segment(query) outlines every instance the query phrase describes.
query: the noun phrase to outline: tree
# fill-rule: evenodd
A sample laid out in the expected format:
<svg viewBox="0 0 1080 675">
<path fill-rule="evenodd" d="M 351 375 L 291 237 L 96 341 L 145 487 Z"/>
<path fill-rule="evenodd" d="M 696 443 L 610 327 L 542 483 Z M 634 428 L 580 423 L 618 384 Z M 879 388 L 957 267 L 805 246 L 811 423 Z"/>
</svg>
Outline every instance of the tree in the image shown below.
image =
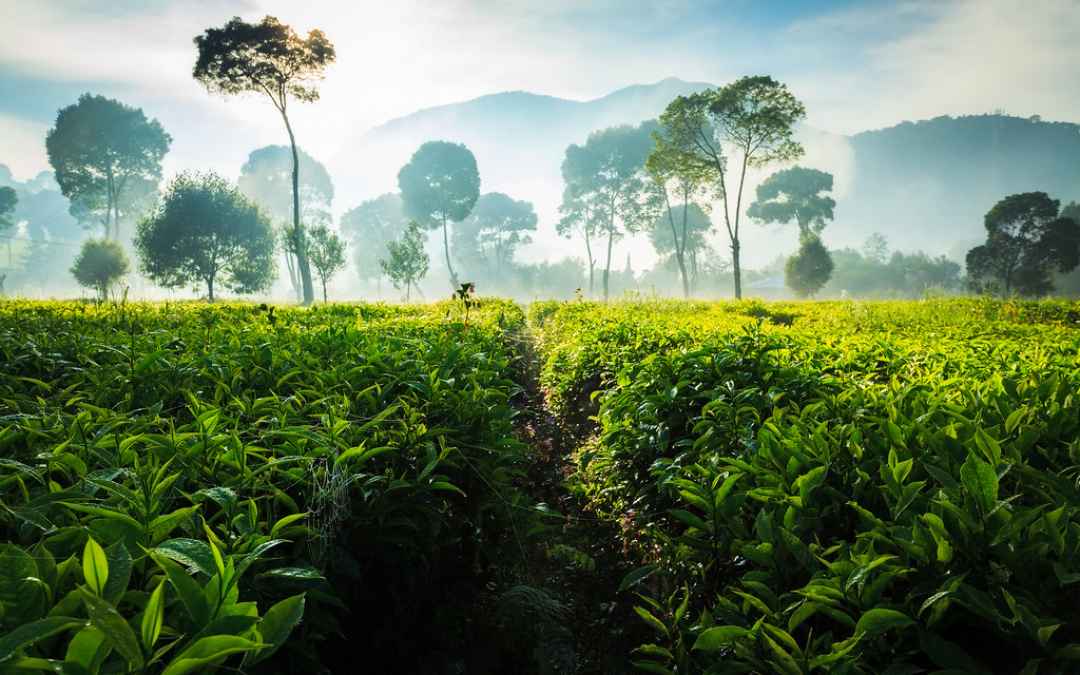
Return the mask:
<svg viewBox="0 0 1080 675">
<path fill-rule="evenodd" d="M 875 232 L 868 236 L 863 245 L 862 250 L 862 255 L 870 261 L 882 264 L 886 261 L 888 254 L 889 246 L 887 238 L 879 232 Z"/>
<path fill-rule="evenodd" d="M 470 214 L 479 196 L 480 179 L 474 155 L 465 145 L 441 141 L 429 141 L 420 146 L 406 165 L 398 173 L 398 183 L 406 216 L 416 220 L 431 229 L 442 228 L 445 260 L 449 274 L 451 287 L 455 290 L 459 287 L 458 278 L 451 261 L 449 245 L 448 223 L 462 221 Z"/>
<path fill-rule="evenodd" d="M 702 254 L 710 249 L 706 236 L 712 229 L 713 225 L 708 215 L 701 206 L 695 203 L 670 205 L 655 221 L 649 233 L 652 245 L 660 257 L 673 259 L 678 267 L 685 297 L 694 289 L 699 273 Z"/>
<path fill-rule="evenodd" d="M 772 174 L 756 188 L 757 199 L 747 210 L 748 217 L 766 224 L 774 223 L 787 224 L 793 220 L 798 224 L 800 242 L 821 234 L 828 221 L 833 219 L 836 202 L 831 198 L 820 193 L 831 192 L 833 187 L 833 176 L 828 172 L 796 166 Z"/>
<path fill-rule="evenodd" d="M 267 289 L 274 279 L 275 270 L 273 266 L 274 238 L 270 221 L 259 209 L 224 179 L 212 173 L 201 174 L 183 173 L 170 183 L 162 201 L 153 213 L 139 223 L 135 244 L 143 271 L 154 281 L 166 287 L 177 287 L 201 282 L 206 285 L 209 302 L 214 302 L 217 283 L 238 293 L 251 293 Z"/>
<path fill-rule="evenodd" d="M 380 280 L 383 275 L 380 259 L 385 253 L 388 243 L 398 240 L 404 234 L 407 224 L 400 195 L 396 193 L 386 193 L 374 199 L 365 201 L 342 216 L 340 223 L 341 232 L 350 240 L 350 245 L 359 276 L 363 280 Z"/>
<path fill-rule="evenodd" d="M 1059 202 L 1041 191 L 1010 195 L 998 202 L 985 216 L 984 223 L 987 233 L 986 243 L 969 250 L 966 259 L 969 283 L 974 291 L 999 291 L 1006 296 L 1014 292 L 1026 296 L 1042 296 L 1054 290 L 1050 272 L 1055 268 L 1063 273 L 1073 270 L 1080 264 L 1080 224 L 1068 217 L 1059 214 Z"/>
<path fill-rule="evenodd" d="M 501 273 L 512 265 L 514 253 L 518 247 L 531 241 L 528 232 L 536 230 L 537 217 L 531 202 L 515 200 L 502 193 L 488 193 L 479 197 L 470 215 L 455 228 L 454 239 L 455 256 L 459 259 L 486 266 L 494 281 L 501 281 Z"/>
<path fill-rule="evenodd" d="M 275 225 L 281 224 L 280 248 L 284 252 L 287 271 L 298 301 L 303 301 L 303 290 L 292 222 L 293 200 L 291 186 L 293 165 L 291 148 L 272 144 L 251 152 L 241 171 L 237 188 L 271 217 Z M 330 175 L 325 166 L 297 147 L 299 162 L 300 221 L 305 229 L 330 222 L 334 188 Z"/>
<path fill-rule="evenodd" d="M 156 119 L 148 120 L 141 109 L 130 107 L 115 100 L 86 93 L 76 103 L 60 110 L 54 126 L 46 135 L 46 151 L 61 191 L 71 202 L 72 214 L 84 222 L 99 221 L 104 228 L 104 237 L 115 239 L 119 236 L 119 223 L 122 218 L 136 215 L 156 193 L 161 177 L 161 161 L 173 141 Z"/>
<path fill-rule="evenodd" d="M 560 219 L 556 225 L 556 229 L 559 235 L 569 239 L 578 231 L 582 234 L 586 250 L 587 257 L 589 286 L 588 291 L 591 297 L 594 292 L 594 286 L 596 258 L 592 249 L 592 239 L 598 232 L 597 210 L 593 205 L 589 196 L 577 193 L 583 186 L 567 182 L 564 190 L 562 202 L 559 208 Z M 564 181 L 568 180 L 565 173 L 566 166 L 564 161 Z"/>
<path fill-rule="evenodd" d="M 336 59 L 335 48 L 320 30 L 311 30 L 305 39 L 274 17 L 266 16 L 259 24 L 248 24 L 236 16 L 221 28 L 210 28 L 194 39 L 199 53 L 192 75 L 210 91 L 228 95 L 252 92 L 266 95 L 282 117 L 289 137 L 292 157 L 293 235 L 302 284 L 304 304 L 312 304 L 314 296 L 300 207 L 300 163 L 295 136 L 288 115 L 288 104 L 290 97 L 303 102 L 314 102 L 320 97 L 316 84 L 324 77 L 325 68 Z"/>
<path fill-rule="evenodd" d="M 646 168 L 652 180 L 656 204 L 666 225 L 657 221 L 654 233 L 665 227 L 670 236 L 662 236 L 661 241 L 670 241 L 672 254 L 678 267 L 682 283 L 684 297 L 689 297 L 691 289 L 691 274 L 687 268 L 687 256 L 695 256 L 692 266 L 696 277 L 696 253 L 699 247 L 690 250 L 691 226 L 691 207 L 696 208 L 699 214 L 705 215 L 695 200 L 703 201 L 710 174 L 709 167 L 698 162 L 682 161 L 685 156 L 695 150 L 694 139 L 682 126 L 664 127 L 653 133 L 655 145 L 646 162 Z M 682 202 L 682 208 L 678 210 L 672 208 L 671 191 Z"/>
<path fill-rule="evenodd" d="M 107 300 L 109 288 L 128 272 L 129 262 L 124 250 L 118 242 L 106 239 L 92 239 L 84 242 L 70 271 L 80 285 L 96 290 L 101 300 Z"/>
<path fill-rule="evenodd" d="M 410 292 L 412 287 L 427 274 L 430 259 L 424 248 L 424 235 L 419 224 L 414 219 L 408 225 L 400 241 L 392 241 L 388 243 L 387 248 L 388 258 L 380 260 L 380 264 L 385 274 L 389 277 L 395 288 L 400 289 L 404 286 L 406 293 L 406 302 L 410 301 Z"/>
<path fill-rule="evenodd" d="M 793 256 L 789 258 L 785 266 L 785 283 L 790 288 L 800 297 L 812 297 L 828 282 L 834 267 L 833 261 L 828 251 L 817 236 L 811 236 L 801 242 L 798 252 Z"/>
<path fill-rule="evenodd" d="M 636 127 L 626 126 L 614 127 L 591 133 L 583 146 L 572 144 L 567 148 L 562 166 L 562 172 L 566 186 L 565 194 L 588 205 L 590 219 L 594 218 L 600 233 L 607 236 L 607 250 L 603 278 L 604 300 L 608 300 L 613 243 L 618 238 L 638 230 L 650 221 L 647 195 L 648 185 L 645 170 L 645 162 L 653 146 L 651 134 L 656 128 L 656 123 L 649 121 Z M 564 203 L 566 213 L 576 207 Z"/>
<path fill-rule="evenodd" d="M 5 186 L 0 188 L 0 235 L 6 239 L 8 254 L 8 266 L 11 267 L 13 263 L 12 258 L 11 233 L 9 231 L 14 229 L 15 224 L 14 215 L 18 199 L 16 191 L 11 187 Z"/>
<path fill-rule="evenodd" d="M 327 302 L 327 283 L 334 275 L 345 267 L 345 242 L 325 225 L 321 224 L 310 229 L 308 243 L 308 257 L 318 273 L 322 287 L 324 302 Z"/>
<path fill-rule="evenodd" d="M 701 171 L 713 182 L 723 204 L 723 220 L 731 247 L 735 297 L 742 298 L 740 226 L 741 201 L 747 170 L 762 167 L 771 163 L 793 161 L 802 156 L 804 148 L 793 139 L 794 125 L 805 117 L 805 108 L 788 90 L 786 86 L 767 76 L 743 77 L 727 86 L 676 98 L 659 118 L 667 136 L 678 141 L 671 143 L 680 163 Z M 737 177 L 729 174 L 729 169 L 737 172 Z M 729 154 L 735 165 L 729 167 Z M 730 189 L 734 183 L 734 195 Z"/>
</svg>

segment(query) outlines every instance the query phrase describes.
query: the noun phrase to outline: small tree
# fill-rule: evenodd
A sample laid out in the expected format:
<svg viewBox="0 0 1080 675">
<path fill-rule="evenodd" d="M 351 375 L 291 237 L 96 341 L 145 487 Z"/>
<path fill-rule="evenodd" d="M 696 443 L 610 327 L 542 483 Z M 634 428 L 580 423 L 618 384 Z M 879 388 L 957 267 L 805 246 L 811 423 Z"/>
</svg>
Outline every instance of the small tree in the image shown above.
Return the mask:
<svg viewBox="0 0 1080 675">
<path fill-rule="evenodd" d="M 1006 296 L 1014 292 L 1027 296 L 1045 295 L 1053 290 L 1051 271 L 1069 272 L 1080 264 L 1080 224 L 1068 217 L 1059 214 L 1059 202 L 1042 192 L 1012 194 L 997 203 L 986 215 L 984 221 L 987 232 L 987 242 L 970 250 L 966 257 L 969 285 L 977 292 L 998 290 Z"/>
<path fill-rule="evenodd" d="M 84 221 L 93 219 L 102 222 L 105 238 L 117 238 L 120 219 L 150 205 L 161 177 L 161 160 L 167 152 L 172 140 L 157 120 L 147 118 L 142 110 L 105 97 L 83 94 L 75 104 L 59 110 L 55 125 L 46 135 L 46 148 L 49 160 L 63 195 L 70 200 L 72 214 Z"/>
<path fill-rule="evenodd" d="M 699 275 L 703 254 L 711 250 L 706 236 L 712 231 L 713 225 L 709 215 L 696 203 L 670 205 L 655 221 L 649 233 L 651 243 L 659 256 L 675 262 L 683 282 L 684 297 L 689 297 L 690 292 L 694 290 Z"/>
<path fill-rule="evenodd" d="M 389 242 L 387 246 L 388 258 L 379 261 L 384 272 L 396 288 L 400 290 L 404 285 L 406 292 L 406 302 L 410 301 L 412 287 L 427 274 L 430 259 L 424 248 L 424 235 L 419 224 L 414 220 L 409 223 L 401 240 Z"/>
<path fill-rule="evenodd" d="M 785 267 L 785 283 L 790 288 L 800 297 L 812 297 L 828 282 L 834 267 L 833 261 L 828 251 L 817 236 L 811 236 L 801 242 L 798 252 L 787 260 Z"/>
<path fill-rule="evenodd" d="M 889 246 L 887 238 L 879 232 L 874 232 L 865 239 L 862 248 L 862 254 L 866 259 L 879 264 L 883 264 L 888 260 Z"/>
<path fill-rule="evenodd" d="M 564 188 L 563 199 L 559 209 L 560 219 L 556 225 L 556 229 L 559 235 L 568 239 L 579 231 L 583 236 L 587 257 L 589 286 L 588 291 L 590 296 L 594 294 L 596 258 L 592 246 L 593 237 L 597 236 L 599 227 L 598 218 L 598 210 L 593 203 L 592 194 L 578 194 L 582 186 L 568 182 Z M 564 162 L 564 172 L 566 167 Z"/>
<path fill-rule="evenodd" d="M 318 225 L 310 229 L 308 240 L 308 257 L 319 275 L 323 293 L 324 303 L 327 302 L 327 282 L 337 273 L 345 268 L 345 242 L 325 225 Z"/>
<path fill-rule="evenodd" d="M 102 302 L 108 298 L 109 289 L 129 271 L 129 261 L 119 242 L 105 239 L 92 239 L 85 241 L 70 271 L 79 285 L 96 290 Z"/>
<path fill-rule="evenodd" d="M 238 293 L 251 293 L 267 289 L 274 279 L 274 235 L 269 219 L 233 186 L 215 173 L 197 174 L 185 173 L 173 179 L 156 211 L 139 223 L 135 244 L 143 270 L 152 280 L 166 287 L 177 287 L 200 282 L 206 285 L 209 302 L 214 302 L 217 283 Z"/>
<path fill-rule="evenodd" d="M 452 289 L 456 290 L 459 286 L 458 278 L 451 261 L 449 246 L 448 223 L 462 221 L 470 214 L 479 196 L 480 179 L 474 154 L 464 145 L 441 141 L 431 141 L 423 144 L 399 172 L 398 183 L 406 215 L 434 229 L 441 226 L 443 237 L 445 259 Z"/>
<path fill-rule="evenodd" d="M 266 16 L 259 24 L 248 24 L 236 16 L 221 28 L 210 28 L 194 39 L 199 53 L 192 75 L 210 91 L 230 95 L 248 92 L 267 95 L 283 119 L 290 141 L 292 161 L 293 231 L 301 276 L 304 304 L 315 301 L 300 211 L 299 158 L 295 137 L 287 112 L 289 98 L 307 102 L 318 101 L 319 93 L 316 85 L 324 75 L 325 68 L 336 59 L 335 48 L 320 30 L 311 30 L 305 39 L 274 17 Z"/>
<path fill-rule="evenodd" d="M 833 178 L 831 174 L 818 170 L 796 166 L 773 174 L 756 188 L 757 199 L 747 210 L 747 216 L 764 224 L 778 223 L 786 224 L 794 220 L 798 225 L 800 242 L 812 237 L 820 236 L 827 222 L 834 218 L 835 200 L 820 193 L 833 191 Z"/>
</svg>

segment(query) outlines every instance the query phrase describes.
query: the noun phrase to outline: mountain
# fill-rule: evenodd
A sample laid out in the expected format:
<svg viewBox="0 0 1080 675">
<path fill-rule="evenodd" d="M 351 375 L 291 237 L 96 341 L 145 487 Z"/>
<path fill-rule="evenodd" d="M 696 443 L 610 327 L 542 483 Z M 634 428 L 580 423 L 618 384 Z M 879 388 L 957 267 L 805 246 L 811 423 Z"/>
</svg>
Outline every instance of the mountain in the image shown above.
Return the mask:
<svg viewBox="0 0 1080 675">
<path fill-rule="evenodd" d="M 797 133 L 807 152 L 800 162 L 835 174 L 836 221 L 824 232 L 828 246 L 857 246 L 873 231 L 885 233 L 894 248 L 950 254 L 961 260 L 966 249 L 983 237 L 982 216 L 999 198 L 1015 192 L 1041 190 L 1063 200 L 1080 199 L 1080 125 L 993 114 L 961 117 L 942 117 L 844 136 L 803 125 Z M 495 94 L 460 103 L 425 109 L 383 124 L 343 144 L 338 156 L 327 161 L 337 184 L 341 211 L 396 187 L 396 173 L 423 141 L 438 139 L 464 143 L 476 154 L 484 192 L 499 191 L 534 202 L 541 223 L 533 245 L 522 252 L 526 260 L 580 255 L 577 244 L 558 238 L 553 230 L 562 189 L 560 166 L 567 144 L 583 142 L 591 131 L 618 124 L 633 124 L 657 116 L 672 99 L 713 85 L 670 78 L 653 84 L 629 86 L 592 101 L 577 101 L 520 91 Z M 743 228 L 744 250 L 749 265 L 762 265 L 796 247 L 795 229 L 746 223 Z M 653 252 L 643 236 L 622 242 L 615 258 L 622 261 L 630 251 L 636 269 L 652 264 Z M 752 202 L 754 186 L 778 166 L 749 175 L 744 204 Z M 717 250 L 726 251 L 725 238 L 718 233 L 713 240 Z"/>
</svg>

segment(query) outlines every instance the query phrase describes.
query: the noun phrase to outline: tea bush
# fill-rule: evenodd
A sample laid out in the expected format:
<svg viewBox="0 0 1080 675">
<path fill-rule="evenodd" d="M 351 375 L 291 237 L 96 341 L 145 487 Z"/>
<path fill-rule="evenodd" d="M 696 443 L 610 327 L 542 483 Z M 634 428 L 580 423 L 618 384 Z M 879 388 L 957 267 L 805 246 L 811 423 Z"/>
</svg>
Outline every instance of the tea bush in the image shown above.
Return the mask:
<svg viewBox="0 0 1080 675">
<path fill-rule="evenodd" d="M 529 504 L 514 485 L 523 451 L 513 432 L 513 335 L 525 322 L 521 310 L 509 302 L 475 301 L 467 325 L 459 303 L 422 306 L 338 305 L 305 310 L 238 304 L 94 304 L 67 302 L 0 301 L 0 543 L 0 671 L 203 673 L 220 665 L 264 672 L 315 672 L 354 669 L 357 649 L 378 646 L 381 660 L 412 669 L 421 635 L 428 654 L 458 648 L 469 627 L 463 615 L 493 569 L 518 556 L 517 530 Z"/>
<path fill-rule="evenodd" d="M 1080 345 L 1076 302 L 1008 303 L 970 299 L 898 303 L 704 303 L 654 302 L 605 306 L 580 302 L 531 308 L 545 362 L 543 380 L 556 410 L 594 398 L 596 436 L 578 451 L 577 487 L 600 515 L 622 523 L 627 543 L 645 566 L 628 576 L 623 587 L 637 592 L 637 612 L 656 639 L 635 651 L 635 666 L 646 672 L 910 673 L 921 672 L 1074 672 L 1080 659 L 1080 613 L 1075 596 L 1080 574 Z"/>
</svg>

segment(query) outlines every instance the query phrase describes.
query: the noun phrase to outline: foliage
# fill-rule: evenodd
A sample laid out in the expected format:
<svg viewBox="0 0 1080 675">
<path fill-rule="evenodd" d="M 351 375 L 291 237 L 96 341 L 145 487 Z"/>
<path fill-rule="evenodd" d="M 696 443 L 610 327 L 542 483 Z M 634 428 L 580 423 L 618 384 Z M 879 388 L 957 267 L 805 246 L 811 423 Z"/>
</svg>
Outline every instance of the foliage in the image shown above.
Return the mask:
<svg viewBox="0 0 1080 675">
<path fill-rule="evenodd" d="M 449 301 L 433 306 L 336 305 L 304 310 L 239 304 L 101 304 L 12 301 L 0 303 L 0 398 L 6 411 L 0 430 L 0 671 L 202 673 L 216 668 L 264 672 L 347 672 L 359 653 L 373 653 L 405 672 L 424 671 L 424 657 L 461 648 L 467 615 L 482 591 L 487 568 L 516 557 L 515 530 L 528 531 L 530 508 L 515 488 L 522 447 L 513 437 L 511 351 L 505 335 L 522 327 L 521 310 L 506 302 L 476 300 L 466 330 Z"/>
<path fill-rule="evenodd" d="M 4 233 L 14 227 L 13 217 L 18 201 L 18 196 L 14 188 L 7 186 L 2 186 L 0 189 L 0 233 Z"/>
<path fill-rule="evenodd" d="M 826 221 L 832 220 L 836 202 L 830 197 L 821 195 L 822 192 L 831 192 L 833 188 L 833 178 L 831 174 L 818 170 L 796 166 L 772 174 L 756 188 L 757 200 L 747 209 L 747 216 L 764 224 L 773 223 L 785 224 L 793 220 L 799 225 L 800 242 L 819 236 L 826 225 Z"/>
<path fill-rule="evenodd" d="M 361 279 L 370 280 L 379 278 L 383 275 L 379 260 L 384 254 L 389 243 L 398 239 L 403 235 L 408 222 L 405 216 L 400 195 L 395 193 L 386 193 L 374 199 L 365 201 L 342 215 L 340 222 L 340 230 L 349 239 L 353 253 L 357 271 Z"/>
<path fill-rule="evenodd" d="M 84 242 L 70 271 L 80 285 L 96 290 L 102 300 L 107 299 L 109 289 L 128 272 L 129 262 L 126 254 L 118 242 L 105 239 L 96 240 L 92 239 Z"/>
<path fill-rule="evenodd" d="M 81 95 L 77 102 L 59 110 L 55 124 L 46 135 L 46 148 L 49 160 L 63 195 L 71 201 L 72 214 L 85 222 L 92 218 L 103 226 L 105 238 L 117 238 L 121 219 L 139 215 L 139 206 L 147 207 L 147 200 L 155 193 L 161 177 L 161 160 L 168 151 L 172 138 L 155 119 L 147 119 L 142 110 L 102 96 L 87 94 Z"/>
<path fill-rule="evenodd" d="M 513 265 L 513 257 L 517 248 L 532 241 L 528 232 L 536 230 L 537 218 L 532 203 L 513 199 L 504 193 L 485 193 L 479 197 L 471 213 L 454 229 L 453 248 L 455 257 L 474 272 L 482 270 L 496 283 L 502 282 Z"/>
<path fill-rule="evenodd" d="M 383 271 L 397 289 L 404 287 L 406 292 L 406 302 L 410 299 L 411 289 L 428 272 L 429 258 L 424 248 L 425 240 L 424 235 L 418 223 L 414 220 L 409 223 L 400 241 L 392 241 L 387 244 L 387 258 L 379 261 Z"/>
<path fill-rule="evenodd" d="M 241 193 L 262 209 L 275 223 L 290 221 L 292 216 L 291 176 L 292 170 L 291 149 L 287 146 L 271 145 L 252 151 L 242 167 L 237 185 Z M 334 195 L 334 186 L 328 171 L 323 164 L 298 147 L 300 166 L 300 201 L 302 222 L 313 225 L 328 222 L 331 216 L 330 211 Z"/>
<path fill-rule="evenodd" d="M 430 229 L 442 228 L 445 261 L 449 274 L 451 287 L 456 288 L 459 284 L 451 259 L 448 234 L 448 224 L 460 222 L 470 215 L 479 197 L 480 177 L 474 155 L 464 144 L 457 144 L 444 141 L 429 141 L 420 146 L 407 163 L 400 170 L 397 178 L 405 215 L 414 221 Z"/>
<path fill-rule="evenodd" d="M 312 303 L 314 298 L 303 225 L 301 219 L 300 160 L 295 137 L 287 112 L 289 97 L 300 101 L 313 102 L 319 99 L 317 83 L 323 78 L 325 69 L 337 59 L 334 47 L 320 30 L 313 30 L 303 39 L 290 27 L 267 15 L 259 24 L 248 24 L 236 16 L 221 28 L 210 28 L 195 38 L 198 55 L 192 76 L 210 91 L 226 95 L 246 93 L 266 94 L 282 118 L 289 136 L 292 156 L 293 236 L 293 250 L 297 258 L 304 304 Z"/>
<path fill-rule="evenodd" d="M 345 252 L 345 242 L 334 232 L 324 225 L 314 226 L 309 232 L 308 245 L 308 256 L 312 265 L 319 275 L 322 287 L 324 302 L 328 300 L 326 286 L 328 281 L 345 267 L 346 263 Z"/>
<path fill-rule="evenodd" d="M 1073 393 L 1080 382 L 1076 303 L 1005 303 L 974 299 L 924 302 L 779 304 L 658 302 L 604 307 L 589 303 L 538 303 L 529 312 L 541 335 L 545 383 L 555 400 L 570 402 L 581 392 L 599 399 L 597 440 L 579 450 L 576 485 L 602 517 L 621 523 L 628 544 L 646 566 L 623 582 L 649 635 L 634 656 L 639 669 L 656 673 L 783 672 L 1067 672 L 1075 668 L 1080 623 L 1070 589 L 1080 571 L 1080 517 L 1075 486 L 1080 405 Z"/>
<path fill-rule="evenodd" d="M 273 280 L 275 271 L 272 262 L 274 240 L 270 221 L 232 185 L 214 173 L 202 174 L 185 173 L 171 181 L 157 210 L 139 223 L 135 244 L 143 271 L 156 282 L 169 288 L 201 283 L 205 284 L 209 301 L 214 302 L 216 282 L 238 293 L 253 293 L 267 288 Z"/>
<path fill-rule="evenodd" d="M 652 146 L 651 134 L 656 128 L 656 122 L 644 122 L 636 127 L 624 125 L 590 133 L 584 145 L 571 144 L 567 147 L 562 165 L 562 173 L 565 185 L 562 210 L 565 223 L 562 227 L 565 237 L 575 224 L 583 229 L 590 262 L 590 287 L 593 256 L 590 237 L 594 231 L 608 238 L 603 277 L 604 300 L 609 296 L 613 244 L 616 239 L 639 230 L 651 222 L 648 208 L 645 163 Z"/>
<path fill-rule="evenodd" d="M 723 87 L 676 98 L 669 104 L 659 119 L 666 136 L 678 140 L 668 147 L 675 155 L 674 164 L 699 172 L 703 179 L 712 183 L 723 204 L 723 221 L 731 247 L 735 297 L 742 297 L 740 250 L 741 201 L 747 168 L 759 168 L 774 163 L 794 161 L 803 155 L 803 148 L 794 138 L 794 126 L 805 117 L 805 108 L 783 84 L 767 76 L 747 76 Z M 729 167 L 729 159 L 737 163 Z M 738 179 L 728 171 L 737 172 Z"/>
<path fill-rule="evenodd" d="M 1014 292 L 1026 296 L 1045 295 L 1053 290 L 1051 271 L 1068 272 L 1080 265 L 1080 223 L 1070 218 L 1059 215 L 1059 201 L 1050 198 L 1046 193 L 1034 192 L 1011 195 L 1001 200 L 986 214 L 985 225 L 987 232 L 987 242 L 970 250 L 966 256 L 969 282 L 975 291 L 999 291 L 1006 296 Z"/>
<path fill-rule="evenodd" d="M 885 241 L 872 240 L 870 247 L 864 246 L 864 253 L 848 248 L 829 251 L 834 264 L 832 274 L 823 291 L 833 297 L 844 295 L 875 298 L 922 298 L 928 293 L 957 293 L 962 290 L 961 265 L 943 256 L 932 258 L 924 252 L 906 253 L 896 251 L 889 254 Z"/>
<path fill-rule="evenodd" d="M 828 282 L 834 268 L 834 264 L 831 255 L 817 236 L 811 235 L 801 241 L 798 251 L 788 259 L 785 265 L 785 283 L 790 288 L 800 297 L 812 297 Z"/>
</svg>

